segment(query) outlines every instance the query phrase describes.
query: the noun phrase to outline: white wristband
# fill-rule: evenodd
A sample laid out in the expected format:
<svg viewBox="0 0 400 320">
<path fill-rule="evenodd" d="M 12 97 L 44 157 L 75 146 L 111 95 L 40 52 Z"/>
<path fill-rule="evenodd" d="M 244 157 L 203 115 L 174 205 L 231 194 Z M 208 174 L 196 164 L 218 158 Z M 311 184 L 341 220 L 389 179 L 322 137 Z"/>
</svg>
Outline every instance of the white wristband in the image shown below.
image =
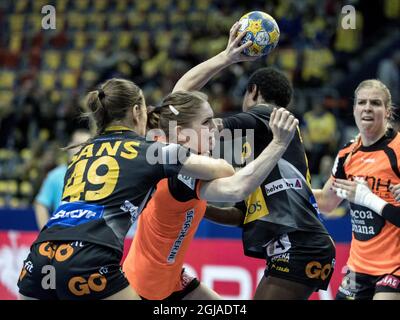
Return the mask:
<svg viewBox="0 0 400 320">
<path fill-rule="evenodd" d="M 359 183 L 356 188 L 355 199 L 355 203 L 366 207 L 369 208 L 379 215 L 381 215 L 383 208 L 383 207 L 388 203 L 373 193 L 372 192 L 366 185 Z"/>
</svg>

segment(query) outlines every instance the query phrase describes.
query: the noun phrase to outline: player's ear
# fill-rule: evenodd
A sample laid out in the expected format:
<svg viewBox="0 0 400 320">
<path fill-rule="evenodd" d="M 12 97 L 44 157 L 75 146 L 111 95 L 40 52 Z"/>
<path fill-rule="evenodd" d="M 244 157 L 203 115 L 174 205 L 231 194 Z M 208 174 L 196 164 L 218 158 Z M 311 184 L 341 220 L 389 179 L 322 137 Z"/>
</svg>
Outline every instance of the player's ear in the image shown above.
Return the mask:
<svg viewBox="0 0 400 320">
<path fill-rule="evenodd" d="M 391 119 L 393 115 L 392 113 L 392 109 L 390 108 L 386 108 L 386 119 L 390 120 L 390 117 Z"/>
<path fill-rule="evenodd" d="M 140 113 L 140 109 L 138 105 L 136 103 L 130 110 L 130 117 L 132 118 L 133 122 L 137 122 L 136 123 L 139 121 Z"/>
<path fill-rule="evenodd" d="M 187 142 L 188 142 L 189 138 L 189 137 L 183 134 L 183 130 L 182 126 L 179 126 L 179 124 L 176 128 L 177 139 L 177 143 L 179 144 L 183 144 Z"/>
<path fill-rule="evenodd" d="M 249 92 L 249 98 L 255 102 L 257 101 L 258 95 L 258 89 L 256 84 L 253 84 Z"/>
<path fill-rule="evenodd" d="M 141 105 L 136 104 L 132 107 L 131 112 L 131 114 L 134 121 L 138 122 L 142 119 L 144 114 L 142 113 L 145 113 L 145 109 L 140 106 Z"/>
</svg>

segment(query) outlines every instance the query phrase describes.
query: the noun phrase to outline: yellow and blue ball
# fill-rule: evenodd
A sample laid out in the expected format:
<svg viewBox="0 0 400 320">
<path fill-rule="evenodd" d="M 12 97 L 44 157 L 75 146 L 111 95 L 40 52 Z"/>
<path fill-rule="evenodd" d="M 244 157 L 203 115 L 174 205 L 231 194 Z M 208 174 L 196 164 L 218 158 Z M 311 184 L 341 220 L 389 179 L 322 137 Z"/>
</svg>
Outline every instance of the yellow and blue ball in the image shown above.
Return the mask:
<svg viewBox="0 0 400 320">
<path fill-rule="evenodd" d="M 240 26 L 238 32 L 247 31 L 240 44 L 243 44 L 249 40 L 254 43 L 250 46 L 243 51 L 244 54 L 250 56 L 261 56 L 269 54 L 277 45 L 279 40 L 280 32 L 278 25 L 273 17 L 266 13 L 261 11 L 252 11 L 242 16 L 239 21 Z"/>
</svg>

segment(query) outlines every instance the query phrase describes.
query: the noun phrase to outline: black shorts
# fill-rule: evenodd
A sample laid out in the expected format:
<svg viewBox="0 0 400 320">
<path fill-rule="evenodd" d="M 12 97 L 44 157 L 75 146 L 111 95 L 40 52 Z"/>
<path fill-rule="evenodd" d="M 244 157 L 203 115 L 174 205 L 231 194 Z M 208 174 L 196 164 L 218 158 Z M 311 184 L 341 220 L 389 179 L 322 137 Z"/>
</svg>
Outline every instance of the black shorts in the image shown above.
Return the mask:
<svg viewBox="0 0 400 320">
<path fill-rule="evenodd" d="M 349 269 L 346 274 L 343 278 L 340 286 L 336 295 L 336 300 L 372 300 L 374 295 L 380 292 L 387 292 L 400 293 L 400 277 L 393 274 L 388 274 L 380 276 L 374 276 L 366 274 L 354 272 Z"/>
<path fill-rule="evenodd" d="M 20 294 L 31 298 L 51 300 L 64 299 L 74 300 L 75 299 L 102 299 L 110 296 L 129 286 L 129 284 L 122 271 L 120 264 L 122 254 L 116 250 L 99 245 L 91 243 L 79 241 L 69 242 L 54 241 L 33 244 L 29 254 L 25 261 L 19 277 L 18 285 Z"/>
<path fill-rule="evenodd" d="M 192 292 L 193 291 L 198 287 L 200 286 L 200 282 L 197 278 L 190 275 L 186 272 L 184 268 L 182 270 L 180 279 L 181 285 L 183 289 L 172 293 L 167 297 L 162 300 L 169 301 L 176 301 L 183 300 L 185 296 Z M 149 300 L 142 296 L 140 297 L 144 300 Z"/>
<path fill-rule="evenodd" d="M 335 262 L 335 247 L 333 242 L 329 235 L 309 232 L 296 231 L 286 234 L 284 234 L 272 240 L 265 245 L 267 265 L 266 269 L 264 273 L 265 277 L 272 276 L 304 284 L 316 290 L 326 290 L 333 274 Z"/>
</svg>

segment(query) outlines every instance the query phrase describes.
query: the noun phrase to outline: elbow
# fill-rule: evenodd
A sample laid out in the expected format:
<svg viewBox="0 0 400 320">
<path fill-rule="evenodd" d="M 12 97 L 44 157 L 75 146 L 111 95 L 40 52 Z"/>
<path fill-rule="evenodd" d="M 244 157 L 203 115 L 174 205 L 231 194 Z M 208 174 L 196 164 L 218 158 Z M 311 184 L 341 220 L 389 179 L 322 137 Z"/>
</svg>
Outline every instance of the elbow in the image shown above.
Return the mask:
<svg viewBox="0 0 400 320">
<path fill-rule="evenodd" d="M 251 194 L 251 190 L 247 189 L 249 188 L 244 187 L 237 182 L 229 186 L 229 191 L 227 192 L 229 195 L 229 201 L 234 202 L 239 202 L 244 200 Z"/>
<path fill-rule="evenodd" d="M 235 172 L 235 171 L 232 165 L 229 164 L 226 160 L 222 159 L 218 159 L 218 166 L 215 167 L 215 176 L 217 176 L 219 178 L 229 177 L 233 175 Z"/>
<path fill-rule="evenodd" d="M 254 185 L 250 183 L 248 183 L 239 177 L 233 177 L 233 179 L 227 183 L 226 183 L 225 187 L 227 188 L 226 193 L 229 194 L 229 201 L 234 202 L 239 202 L 244 200 L 250 196 L 255 189 Z"/>
<path fill-rule="evenodd" d="M 227 177 L 231 176 L 235 174 L 235 172 L 234 168 L 230 165 L 228 163 L 229 167 L 226 168 L 224 172 L 224 175 Z"/>
</svg>

